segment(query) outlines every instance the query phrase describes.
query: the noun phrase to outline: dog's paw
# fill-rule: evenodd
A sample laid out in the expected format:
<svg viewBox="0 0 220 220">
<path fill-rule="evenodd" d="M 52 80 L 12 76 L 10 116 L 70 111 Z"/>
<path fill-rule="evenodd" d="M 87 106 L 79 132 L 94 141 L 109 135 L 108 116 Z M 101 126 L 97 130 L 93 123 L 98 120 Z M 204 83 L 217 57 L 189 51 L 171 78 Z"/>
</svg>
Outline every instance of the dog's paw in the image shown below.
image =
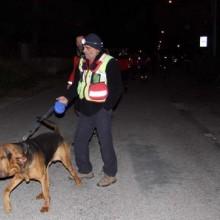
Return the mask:
<svg viewBox="0 0 220 220">
<path fill-rule="evenodd" d="M 78 178 L 74 177 L 75 182 L 77 186 L 81 186 L 82 184 L 82 183 L 81 179 L 77 177 Z"/>
<path fill-rule="evenodd" d="M 12 210 L 10 203 L 9 205 L 4 205 L 4 209 L 5 213 L 9 214 Z"/>
<path fill-rule="evenodd" d="M 37 200 L 42 199 L 44 199 L 43 193 L 42 192 L 36 196 L 36 198 Z"/>
<path fill-rule="evenodd" d="M 40 212 L 44 213 L 49 211 L 49 207 L 47 206 L 43 206 L 40 210 Z"/>
</svg>

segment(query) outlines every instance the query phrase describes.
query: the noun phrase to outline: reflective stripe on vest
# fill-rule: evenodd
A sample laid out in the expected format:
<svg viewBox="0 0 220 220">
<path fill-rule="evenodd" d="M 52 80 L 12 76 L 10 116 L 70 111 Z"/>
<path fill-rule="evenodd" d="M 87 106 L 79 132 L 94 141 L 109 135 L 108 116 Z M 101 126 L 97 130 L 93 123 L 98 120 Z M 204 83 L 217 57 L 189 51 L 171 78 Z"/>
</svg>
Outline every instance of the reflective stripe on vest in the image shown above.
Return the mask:
<svg viewBox="0 0 220 220">
<path fill-rule="evenodd" d="M 104 90 L 91 91 L 89 92 L 90 84 L 91 86 L 100 84 L 101 83 L 102 86 L 99 88 L 103 88 L 103 85 L 107 86 L 106 67 L 109 61 L 113 58 L 109 55 L 105 54 L 103 54 L 99 59 L 97 62 L 97 66 L 95 70 L 93 72 L 90 70 L 83 70 L 82 65 L 83 67 L 83 60 L 81 57 L 79 64 L 79 69 L 82 74 L 81 80 L 79 81 L 77 89 L 78 94 L 80 99 L 84 98 L 88 101 L 97 102 L 104 102 L 106 99 L 107 94 L 107 90 L 103 89 Z"/>
</svg>

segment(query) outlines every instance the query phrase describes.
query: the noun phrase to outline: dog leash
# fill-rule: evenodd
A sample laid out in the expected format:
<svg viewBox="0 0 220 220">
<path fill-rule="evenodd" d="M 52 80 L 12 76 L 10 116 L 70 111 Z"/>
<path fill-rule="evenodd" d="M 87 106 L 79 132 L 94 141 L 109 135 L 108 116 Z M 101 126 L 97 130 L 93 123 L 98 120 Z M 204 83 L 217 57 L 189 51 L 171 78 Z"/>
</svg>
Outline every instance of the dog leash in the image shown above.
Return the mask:
<svg viewBox="0 0 220 220">
<path fill-rule="evenodd" d="M 45 119 L 49 118 L 54 112 L 54 105 L 52 105 L 46 113 L 40 117 L 37 117 L 37 121 L 33 129 L 28 131 L 27 134 L 22 137 L 22 140 L 25 141 L 29 138 L 40 128 L 41 124 L 41 122 Z"/>
</svg>

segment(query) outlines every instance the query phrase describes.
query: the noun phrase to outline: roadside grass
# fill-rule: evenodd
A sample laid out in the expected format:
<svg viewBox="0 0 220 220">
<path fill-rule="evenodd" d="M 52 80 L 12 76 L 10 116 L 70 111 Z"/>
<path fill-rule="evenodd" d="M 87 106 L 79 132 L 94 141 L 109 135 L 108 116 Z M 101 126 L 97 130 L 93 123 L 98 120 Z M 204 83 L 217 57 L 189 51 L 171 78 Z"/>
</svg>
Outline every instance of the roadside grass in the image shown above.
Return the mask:
<svg viewBox="0 0 220 220">
<path fill-rule="evenodd" d="M 38 68 L 27 63 L 25 63 L 15 60 L 6 60 L 0 59 L 0 97 L 10 95 L 16 95 L 16 93 L 22 94 L 32 94 L 37 92 L 37 88 L 41 87 L 42 89 L 42 83 L 44 88 L 49 86 L 56 80 L 61 77 L 62 79 L 63 75 L 62 73 L 58 74 L 55 74 L 51 76 L 44 72 L 39 72 Z"/>
<path fill-rule="evenodd" d="M 35 79 L 32 82 L 31 78 L 33 78 L 33 69 L 32 69 L 27 65 L 20 63 L 16 61 L 6 60 L 0 60 L 0 88 L 4 90 L 8 90 L 16 87 L 19 88 L 23 88 L 25 89 L 26 87 L 33 86 Z"/>
</svg>

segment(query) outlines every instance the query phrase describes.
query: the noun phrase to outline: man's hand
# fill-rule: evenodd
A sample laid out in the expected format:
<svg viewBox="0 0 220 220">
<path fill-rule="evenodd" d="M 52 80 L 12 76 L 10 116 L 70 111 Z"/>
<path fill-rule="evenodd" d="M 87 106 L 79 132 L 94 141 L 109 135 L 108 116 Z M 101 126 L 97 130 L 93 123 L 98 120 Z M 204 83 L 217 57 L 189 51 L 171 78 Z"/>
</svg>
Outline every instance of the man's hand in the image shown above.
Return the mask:
<svg viewBox="0 0 220 220">
<path fill-rule="evenodd" d="M 56 100 L 66 105 L 68 104 L 68 99 L 66 97 L 62 96 L 61 96 L 57 98 L 56 99 Z"/>
</svg>

